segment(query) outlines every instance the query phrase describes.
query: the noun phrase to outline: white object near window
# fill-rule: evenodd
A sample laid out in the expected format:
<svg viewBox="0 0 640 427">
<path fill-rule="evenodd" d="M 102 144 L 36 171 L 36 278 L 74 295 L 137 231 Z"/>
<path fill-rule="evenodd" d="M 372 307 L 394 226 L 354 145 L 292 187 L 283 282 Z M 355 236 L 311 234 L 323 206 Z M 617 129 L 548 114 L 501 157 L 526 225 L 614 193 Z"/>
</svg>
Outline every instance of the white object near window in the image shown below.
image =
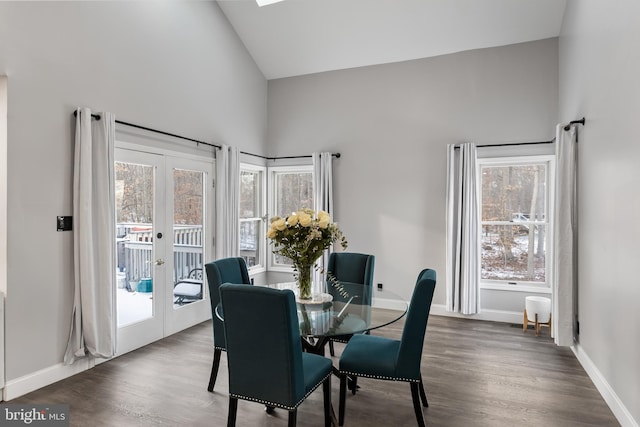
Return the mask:
<svg viewBox="0 0 640 427">
<path fill-rule="evenodd" d="M 549 298 L 543 297 L 532 296 L 528 296 L 525 300 L 525 306 L 527 311 L 527 315 L 528 321 L 532 322 L 536 322 L 536 315 L 539 323 L 548 323 L 551 313 L 551 302 Z"/>
<path fill-rule="evenodd" d="M 551 335 L 551 301 L 549 298 L 536 296 L 528 296 L 525 300 L 525 306 L 523 331 L 526 331 L 528 324 L 532 322 L 535 326 L 536 337 L 540 332 L 540 326 L 545 325 L 549 327 Z"/>
</svg>

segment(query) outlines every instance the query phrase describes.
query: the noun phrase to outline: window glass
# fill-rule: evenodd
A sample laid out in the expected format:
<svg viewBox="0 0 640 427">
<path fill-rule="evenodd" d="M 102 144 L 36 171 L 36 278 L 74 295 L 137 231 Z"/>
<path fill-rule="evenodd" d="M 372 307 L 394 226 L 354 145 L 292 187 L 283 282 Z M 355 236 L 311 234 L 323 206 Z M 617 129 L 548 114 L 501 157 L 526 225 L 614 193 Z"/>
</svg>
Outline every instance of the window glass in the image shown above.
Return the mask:
<svg viewBox="0 0 640 427">
<path fill-rule="evenodd" d="M 278 167 L 270 168 L 271 178 L 271 184 L 273 205 L 270 210 L 271 217 L 276 216 L 285 217 L 303 208 L 314 209 L 313 190 L 313 177 L 312 166 L 299 166 L 297 167 Z M 271 262 L 271 266 L 276 266 L 287 267 L 293 264 L 290 259 L 279 255 L 272 254 Z"/>
<path fill-rule="evenodd" d="M 294 171 L 290 172 L 279 172 L 275 174 L 276 211 L 276 215 L 284 217 L 303 208 L 313 209 L 313 184 L 311 171 L 306 172 L 300 171 Z"/>
<path fill-rule="evenodd" d="M 264 267 L 264 261 L 265 235 L 266 231 L 264 227 L 265 206 L 263 193 L 265 176 L 264 168 L 252 167 L 248 165 L 241 166 L 240 185 L 240 204 L 239 208 L 240 222 L 240 240 L 239 244 L 240 252 L 240 256 L 244 258 L 248 268 L 252 269 Z"/>
<path fill-rule="evenodd" d="M 258 217 L 260 212 L 260 194 L 259 190 L 261 182 L 260 182 L 262 173 L 259 171 L 247 171 L 245 170 L 241 172 L 240 210 L 240 217 L 245 218 Z"/>
<path fill-rule="evenodd" d="M 549 198 L 549 162 L 545 161 L 511 162 L 503 160 L 494 164 L 490 161 L 481 162 L 480 167 L 481 193 L 481 280 L 505 281 L 510 284 L 547 285 L 549 262 L 547 255 L 549 244 L 548 202 Z"/>
</svg>

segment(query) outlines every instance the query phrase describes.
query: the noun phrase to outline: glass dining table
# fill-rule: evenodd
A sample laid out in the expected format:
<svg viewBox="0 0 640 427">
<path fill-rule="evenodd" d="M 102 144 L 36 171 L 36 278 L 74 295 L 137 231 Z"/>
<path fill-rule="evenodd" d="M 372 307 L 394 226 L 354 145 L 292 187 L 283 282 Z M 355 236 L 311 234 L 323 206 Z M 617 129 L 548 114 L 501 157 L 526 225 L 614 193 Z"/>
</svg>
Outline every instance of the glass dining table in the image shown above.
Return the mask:
<svg viewBox="0 0 640 427">
<path fill-rule="evenodd" d="M 342 337 L 362 333 L 386 326 L 399 320 L 406 314 L 408 307 L 408 302 L 395 293 L 385 290 L 371 289 L 360 284 L 346 283 L 332 295 L 326 292 L 322 293 L 315 293 L 310 300 L 302 300 L 298 298 L 295 282 L 286 282 L 267 285 L 254 285 L 280 289 L 291 289 L 296 296 L 297 310 L 303 349 L 308 352 L 324 355 L 326 343 L 332 338 Z M 384 316 L 377 316 L 372 313 L 372 305 L 377 302 L 386 307 L 394 307 L 386 311 Z M 216 309 L 216 316 L 224 321 L 224 314 L 220 303 Z"/>
</svg>

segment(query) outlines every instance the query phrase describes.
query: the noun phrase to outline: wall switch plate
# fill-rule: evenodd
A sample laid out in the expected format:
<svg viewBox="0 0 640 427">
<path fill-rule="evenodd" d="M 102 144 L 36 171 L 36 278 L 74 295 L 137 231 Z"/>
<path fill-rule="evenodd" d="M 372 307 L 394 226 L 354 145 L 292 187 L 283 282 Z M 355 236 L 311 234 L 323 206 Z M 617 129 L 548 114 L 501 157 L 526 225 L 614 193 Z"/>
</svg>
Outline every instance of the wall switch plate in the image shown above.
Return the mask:
<svg viewBox="0 0 640 427">
<path fill-rule="evenodd" d="M 57 231 L 71 231 L 72 229 L 72 216 L 57 216 Z"/>
</svg>

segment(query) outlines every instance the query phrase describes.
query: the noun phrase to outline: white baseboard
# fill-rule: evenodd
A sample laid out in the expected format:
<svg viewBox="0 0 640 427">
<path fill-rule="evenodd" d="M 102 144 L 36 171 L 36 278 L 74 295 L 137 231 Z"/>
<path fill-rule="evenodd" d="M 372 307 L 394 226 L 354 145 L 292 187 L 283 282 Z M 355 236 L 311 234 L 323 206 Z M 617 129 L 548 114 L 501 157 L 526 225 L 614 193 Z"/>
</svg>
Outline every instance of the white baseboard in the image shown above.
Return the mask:
<svg viewBox="0 0 640 427">
<path fill-rule="evenodd" d="M 639 427 L 638 423 L 624 405 L 615 392 L 581 346 L 577 344 L 571 347 L 571 348 L 578 360 L 617 419 L 620 423 L 622 427 Z"/>
<path fill-rule="evenodd" d="M 459 313 L 447 312 L 444 304 L 431 304 L 430 315 L 435 315 L 462 318 L 469 319 L 510 323 L 522 324 L 523 318 L 523 312 L 517 312 L 498 310 L 493 310 L 485 309 L 480 313 L 473 315 L 463 315 Z M 404 310 L 406 303 L 395 300 L 391 300 L 379 298 L 373 298 L 373 306 L 379 308 L 397 310 Z"/>
<path fill-rule="evenodd" d="M 73 365 L 66 365 L 62 363 L 43 369 L 16 379 L 7 381 L 3 390 L 2 395 L 4 401 L 8 401 L 26 394 L 71 376 L 89 369 L 94 366 L 94 362 L 92 358 L 84 358 L 77 360 Z"/>
<path fill-rule="evenodd" d="M 459 313 L 455 313 L 446 311 L 446 306 L 443 304 L 432 304 L 430 314 L 435 315 L 453 317 L 469 319 L 510 323 L 522 324 L 523 320 L 523 312 L 517 312 L 498 310 L 483 309 L 481 313 L 470 315 L 463 315 Z"/>
</svg>

